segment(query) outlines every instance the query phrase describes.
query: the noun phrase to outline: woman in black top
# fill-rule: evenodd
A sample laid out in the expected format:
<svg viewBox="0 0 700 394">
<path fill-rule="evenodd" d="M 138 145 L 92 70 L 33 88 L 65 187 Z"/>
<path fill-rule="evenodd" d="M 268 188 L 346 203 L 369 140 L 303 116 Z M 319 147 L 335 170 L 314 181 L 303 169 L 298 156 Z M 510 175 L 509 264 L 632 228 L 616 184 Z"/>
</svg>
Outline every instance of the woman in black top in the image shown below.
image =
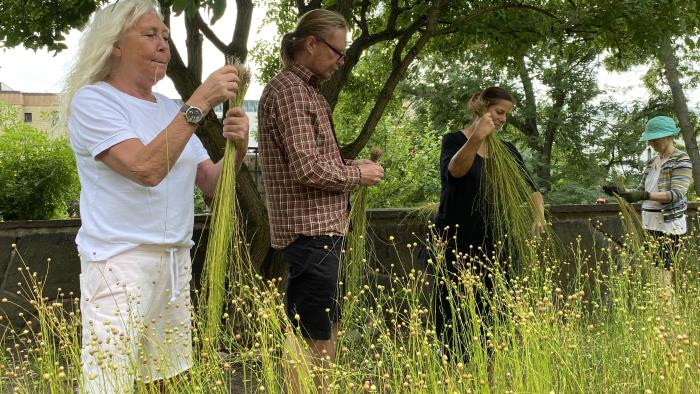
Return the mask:
<svg viewBox="0 0 700 394">
<path fill-rule="evenodd" d="M 483 178 L 484 165 L 489 156 L 486 140 L 489 135 L 501 129 L 514 105 L 514 99 L 507 91 L 498 87 L 490 87 L 473 95 L 467 107 L 475 116 L 471 125 L 461 130 L 443 136 L 440 162 L 441 168 L 441 196 L 439 209 L 435 221 L 435 232 L 446 244 L 444 261 L 440 262 L 437 291 L 435 300 L 436 332 L 448 349 L 459 345 L 463 350 L 470 332 L 460 335 L 460 331 L 469 331 L 462 326 L 463 318 L 454 317 L 454 309 L 467 300 L 461 297 L 457 300 L 449 301 L 466 289 L 456 281 L 458 273 L 468 270 L 480 278 L 487 294 L 493 289 L 493 278 L 489 275 L 490 263 L 495 256 L 494 242 L 503 240 L 494 240 L 490 230 L 491 214 L 485 207 L 488 203 L 487 185 Z M 527 173 L 522 157 L 513 144 L 506 142 L 506 146 L 523 172 L 512 176 L 524 176 L 533 190 L 531 197 L 538 211 L 532 228 L 539 232 L 544 224 L 544 207 L 543 198 Z M 488 324 L 491 313 L 481 291 L 473 291 L 477 313 L 482 320 L 482 324 Z"/>
</svg>

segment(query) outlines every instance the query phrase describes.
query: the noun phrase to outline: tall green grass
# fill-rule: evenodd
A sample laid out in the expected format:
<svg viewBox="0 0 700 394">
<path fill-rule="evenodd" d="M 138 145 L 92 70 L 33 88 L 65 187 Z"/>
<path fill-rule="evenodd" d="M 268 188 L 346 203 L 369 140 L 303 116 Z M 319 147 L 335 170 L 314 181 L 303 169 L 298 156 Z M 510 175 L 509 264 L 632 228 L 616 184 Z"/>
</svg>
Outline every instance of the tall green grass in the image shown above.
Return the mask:
<svg viewBox="0 0 700 394">
<path fill-rule="evenodd" d="M 280 278 L 265 280 L 248 269 L 244 283 L 231 283 L 239 288 L 226 307 L 240 322 L 223 325 L 218 349 L 228 353 L 225 359 L 201 343 L 212 340 L 204 330 L 194 329 L 196 359 L 189 373 L 164 383 L 169 392 L 200 393 L 239 391 L 285 393 L 292 389 L 288 376 L 293 369 L 300 377 L 302 392 L 321 392 L 313 378 L 323 374 L 327 383 L 326 392 L 427 393 L 553 392 L 676 393 L 695 392 L 700 385 L 700 286 L 698 233 L 694 232 L 684 238 L 685 246 L 674 259 L 672 298 L 656 279 L 658 257 L 647 240 L 638 251 L 633 241 L 623 238 L 619 244 L 597 245 L 604 253 L 582 249 L 574 243 L 565 258 L 533 252 L 539 263 L 524 267 L 518 276 L 507 276 L 500 267 L 493 270 L 496 291 L 483 294 L 496 312 L 486 327 L 474 308 L 474 293 L 484 291 L 481 281 L 468 271 L 460 272 L 458 282 L 452 286 L 453 308 L 465 335 L 454 343 L 444 344 L 436 338 L 431 300 L 435 284 L 433 278 L 418 268 L 407 271 L 387 264 L 387 271 L 373 270 L 365 273 L 366 282 L 359 288 L 363 301 L 344 323 L 336 362 L 322 370 L 302 357 L 299 346 L 306 346 L 289 333 Z M 39 276 L 23 268 L 25 274 L 24 297 L 34 301 L 35 311 L 23 311 L 24 326 L 9 328 L 4 334 L 5 346 L 0 355 L 0 380 L 6 389 L 24 393 L 70 392 L 79 380 L 79 311 L 75 310 L 74 295 L 65 294 L 66 302 L 57 302 L 59 295 L 45 294 Z M 445 243 L 435 238 L 429 242 L 434 251 L 438 279 L 445 252 Z M 155 388 L 138 382 L 134 387 L 138 393 L 155 392 Z M 411 245 L 391 244 L 391 248 L 415 248 Z M 458 356 L 446 358 L 445 347 Z"/>
</svg>

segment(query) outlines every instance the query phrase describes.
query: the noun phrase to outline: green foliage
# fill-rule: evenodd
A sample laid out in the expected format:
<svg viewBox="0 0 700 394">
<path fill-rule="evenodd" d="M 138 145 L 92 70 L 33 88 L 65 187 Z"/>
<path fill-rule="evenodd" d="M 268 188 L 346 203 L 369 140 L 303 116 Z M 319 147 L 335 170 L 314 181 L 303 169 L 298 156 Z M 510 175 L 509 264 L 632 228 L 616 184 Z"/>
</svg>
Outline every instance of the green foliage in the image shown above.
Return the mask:
<svg viewBox="0 0 700 394">
<path fill-rule="evenodd" d="M 160 0 L 161 5 L 166 7 L 171 6 L 176 15 L 180 15 L 183 11 L 188 18 L 193 19 L 201 8 L 210 13 L 210 22 L 212 26 L 222 17 L 226 9 L 227 1 L 225 0 Z"/>
<path fill-rule="evenodd" d="M 258 75 L 255 76 L 261 83 L 265 83 L 271 79 L 274 75 L 282 69 L 282 64 L 280 54 L 280 45 L 282 34 L 293 31 L 298 17 L 297 9 L 294 3 L 287 1 L 278 2 L 278 1 L 263 0 L 261 6 L 267 10 L 266 17 L 264 24 L 259 31 L 265 29 L 267 34 L 272 26 L 276 29 L 276 33 L 270 40 L 261 40 L 257 42 L 251 51 L 251 56 L 258 65 Z"/>
<path fill-rule="evenodd" d="M 472 116 L 467 109 L 467 104 L 471 95 L 487 86 L 498 85 L 512 92 L 516 92 L 516 88 L 508 82 L 501 70 L 496 70 L 476 53 L 465 53 L 448 57 L 440 53 L 436 53 L 425 57 L 422 67 L 415 69 L 414 78 L 408 79 L 401 84 L 399 90 L 403 99 L 411 102 L 419 119 L 424 122 L 430 122 L 436 129 L 447 130 L 468 126 L 472 120 Z"/>
<path fill-rule="evenodd" d="M 657 57 L 660 44 L 666 40 L 681 37 L 695 36 L 700 26 L 698 15 L 698 10 L 700 3 L 694 0 L 674 0 L 661 2 L 654 0 L 636 0 L 632 1 L 611 2 L 605 1 L 606 11 L 598 14 L 599 18 L 594 24 L 596 32 L 595 37 L 596 45 L 609 48 L 611 52 L 605 59 L 605 64 L 608 68 L 622 71 L 630 68 L 635 65 L 645 63 Z M 687 45 L 692 43 L 692 37 L 682 42 Z"/>
<path fill-rule="evenodd" d="M 59 0 L 37 1 L 3 0 L 0 6 L 0 47 L 6 47 L 10 48 L 22 45 L 27 48 L 34 49 L 46 48 L 57 52 L 67 47 L 63 42 L 64 36 L 70 29 L 82 26 L 96 9 L 103 4 L 106 0 Z"/>
<path fill-rule="evenodd" d="M 194 194 L 194 210 L 195 214 L 211 213 L 210 209 L 207 204 L 204 195 L 199 188 L 195 187 Z"/>
<path fill-rule="evenodd" d="M 575 180 L 559 179 L 552 185 L 551 190 L 544 195 L 546 204 L 591 204 L 595 202 L 597 198 L 601 197 L 602 193 L 595 185 L 583 184 Z"/>
<path fill-rule="evenodd" d="M 416 117 L 413 109 L 405 106 L 409 103 L 397 94 L 389 103 L 367 146 L 380 148 L 385 152 L 380 161 L 385 169 L 385 179 L 377 185 L 369 188 L 368 207 L 403 207 L 420 206 L 427 202 L 435 202 L 439 197 L 440 184 L 438 163 L 440 146 L 440 134 L 427 119 Z M 346 83 L 334 111 L 334 122 L 338 139 L 341 145 L 349 143 L 357 136 L 373 106 L 376 98 L 382 88 L 383 81 L 390 72 L 390 66 L 382 60 L 390 56 L 391 46 L 379 44 L 368 50 Z M 358 157 L 368 157 L 366 148 Z"/>
<path fill-rule="evenodd" d="M 382 60 L 389 57 L 391 48 L 383 44 L 378 44 L 368 50 L 362 60 L 356 65 L 353 73 L 349 77 L 343 89 L 340 93 L 339 99 L 334 111 L 334 122 L 339 142 L 342 146 L 352 142 L 363 126 L 382 88 L 383 83 L 390 72 L 390 67 Z M 401 114 L 405 110 L 400 99 L 396 96 L 389 103 L 385 112 L 385 117 L 390 117 L 395 114 Z M 381 125 L 389 125 L 394 122 L 382 119 L 369 143 L 383 141 L 385 137 L 379 136 Z"/>
<path fill-rule="evenodd" d="M 78 199 L 79 187 L 74 155 L 66 139 L 50 140 L 46 134 L 31 127 L 11 120 L 2 122 L 3 131 L 0 135 L 0 217 L 4 220 L 33 219 L 49 219 L 64 218 L 68 216 L 67 209 L 71 203 Z"/>
<path fill-rule="evenodd" d="M 369 201 L 369 206 L 386 208 L 395 207 L 416 207 L 439 201 L 440 185 L 439 162 L 441 134 L 427 125 L 416 122 L 416 119 L 405 114 L 401 116 L 390 115 L 386 117 L 386 122 L 378 128 L 373 137 L 375 144 L 384 150 L 384 155 L 380 161 L 385 169 L 385 178 L 376 186 L 370 188 Z M 374 146 L 372 140 L 368 146 Z"/>
</svg>

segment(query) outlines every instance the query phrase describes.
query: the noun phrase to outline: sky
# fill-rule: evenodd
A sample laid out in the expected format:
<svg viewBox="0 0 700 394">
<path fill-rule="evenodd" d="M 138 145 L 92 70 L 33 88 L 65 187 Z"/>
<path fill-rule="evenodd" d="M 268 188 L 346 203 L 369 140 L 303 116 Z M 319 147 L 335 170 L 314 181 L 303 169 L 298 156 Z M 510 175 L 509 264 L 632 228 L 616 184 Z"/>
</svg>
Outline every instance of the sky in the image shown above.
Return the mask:
<svg viewBox="0 0 700 394">
<path fill-rule="evenodd" d="M 62 90 L 64 77 L 76 53 L 81 32 L 73 29 L 67 36 L 65 41 L 68 48 L 56 54 L 43 50 L 33 51 L 22 48 L 0 49 L 0 81 L 14 90 L 35 93 L 56 93 Z M 640 78 L 646 71 L 646 66 L 640 66 L 624 73 L 610 73 L 602 69 L 598 70 L 598 79 L 602 90 L 623 103 L 630 103 L 635 100 L 646 98 L 648 94 L 641 82 Z M 205 39 L 203 49 L 203 76 L 207 75 L 223 65 L 223 57 L 217 49 Z M 274 31 L 272 26 L 266 26 L 264 33 L 259 32 L 265 12 L 263 8 L 254 8 L 248 48 L 253 48 L 256 42 L 264 36 L 269 37 Z M 235 7 L 229 7 L 224 17 L 214 25 L 213 29 L 224 42 L 228 41 L 232 35 L 235 19 Z M 183 17 L 172 17 L 171 36 L 180 49 L 184 51 L 184 42 L 185 38 Z M 258 99 L 262 91 L 262 87 L 255 79 L 257 68 L 253 61 L 248 62 L 253 74 L 253 80 L 246 95 L 246 99 Z M 156 85 L 154 90 L 172 98 L 179 97 L 170 79 L 166 77 Z M 689 107 L 700 108 L 700 89 L 686 91 Z"/>
<path fill-rule="evenodd" d="M 14 90 L 31 93 L 57 93 L 62 90 L 64 78 L 70 67 L 73 59 L 77 53 L 79 40 L 82 33 L 74 28 L 66 37 L 65 42 L 68 48 L 56 54 L 45 49 L 36 51 L 24 49 L 20 47 L 11 49 L 0 49 L 0 81 Z M 203 47 L 203 79 L 212 72 L 224 65 L 223 55 L 205 37 Z M 235 21 L 235 7 L 228 7 L 227 11 L 221 19 L 212 27 L 222 41 L 227 42 L 231 39 L 233 33 Z M 186 61 L 184 51 L 185 31 L 183 17 L 171 17 L 171 36 Z M 254 8 L 248 47 L 250 51 L 263 34 L 258 32 L 264 17 L 264 9 Z M 171 80 L 166 77 L 157 84 L 154 90 L 172 98 L 180 98 Z M 256 82 L 254 77 L 245 99 L 258 99 L 262 91 L 262 86 Z M 256 70 L 254 62 L 249 62 L 249 66 L 255 76 Z M 270 29 L 274 33 L 274 28 L 267 26 L 266 36 L 270 36 Z"/>
</svg>

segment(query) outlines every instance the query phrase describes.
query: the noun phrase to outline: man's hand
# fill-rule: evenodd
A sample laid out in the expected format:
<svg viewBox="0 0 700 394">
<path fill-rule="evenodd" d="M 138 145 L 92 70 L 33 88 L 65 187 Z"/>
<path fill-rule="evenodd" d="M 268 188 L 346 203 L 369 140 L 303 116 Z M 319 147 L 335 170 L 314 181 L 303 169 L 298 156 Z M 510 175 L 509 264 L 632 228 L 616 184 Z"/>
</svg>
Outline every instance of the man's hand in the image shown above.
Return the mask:
<svg viewBox="0 0 700 394">
<path fill-rule="evenodd" d="M 247 149 L 249 136 L 249 120 L 242 108 L 238 107 L 234 108 L 231 108 L 227 111 L 226 116 L 223 121 L 223 136 L 234 144 L 237 149 Z"/>
<path fill-rule="evenodd" d="M 381 181 L 384 175 L 384 171 L 383 167 L 376 163 L 370 161 L 369 163 L 361 163 L 356 166 L 360 169 L 360 185 L 365 186 L 373 185 Z"/>
<path fill-rule="evenodd" d="M 620 189 L 619 187 L 615 185 L 607 184 L 608 185 L 603 185 L 602 188 L 605 194 L 606 194 L 610 196 L 616 195 L 614 194 L 621 195 L 624 191 L 624 189 Z"/>
<path fill-rule="evenodd" d="M 198 107 L 205 113 L 209 111 L 217 105 L 230 98 L 237 92 L 239 80 L 238 74 L 236 68 L 231 65 L 226 65 L 210 74 L 208 78 L 198 87 L 187 101 L 187 104 Z"/>
<path fill-rule="evenodd" d="M 626 191 L 619 193 L 620 197 L 626 200 L 627 202 L 632 203 L 644 200 L 649 200 L 649 192 L 636 190 L 632 190 L 634 191 Z"/>
</svg>

